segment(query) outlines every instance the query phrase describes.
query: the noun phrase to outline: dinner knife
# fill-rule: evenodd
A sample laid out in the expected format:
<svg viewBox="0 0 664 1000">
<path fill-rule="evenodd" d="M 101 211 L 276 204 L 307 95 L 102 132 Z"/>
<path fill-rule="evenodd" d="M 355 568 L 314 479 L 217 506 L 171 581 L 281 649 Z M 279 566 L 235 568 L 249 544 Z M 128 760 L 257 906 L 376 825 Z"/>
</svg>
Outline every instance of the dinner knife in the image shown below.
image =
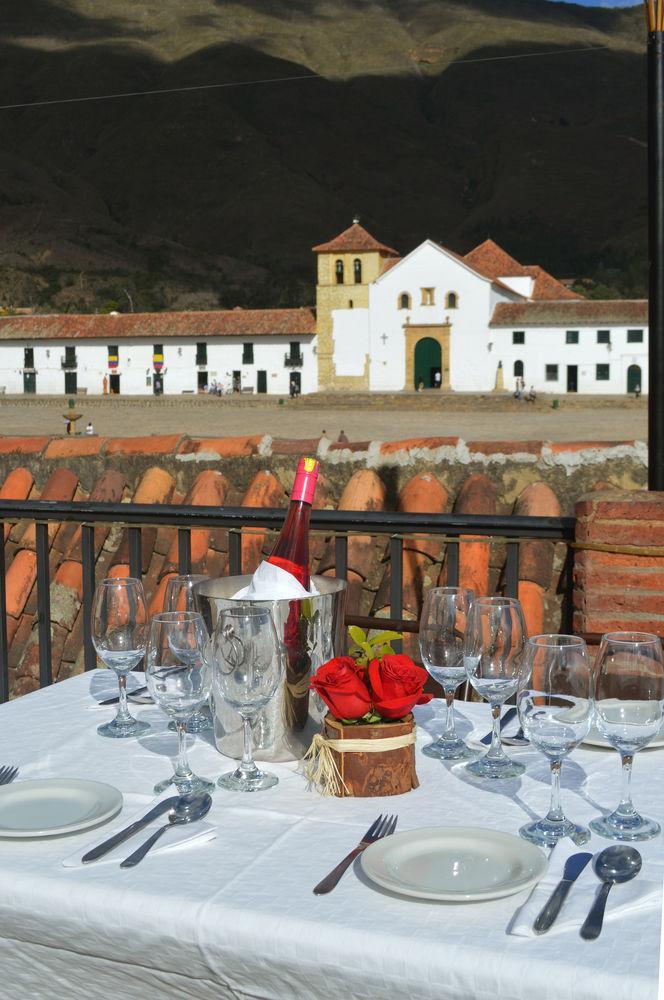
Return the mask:
<svg viewBox="0 0 664 1000">
<path fill-rule="evenodd" d="M 80 860 L 84 864 L 95 861 L 99 859 L 149 824 L 153 820 L 167 812 L 172 808 L 178 800 L 178 796 L 172 796 L 157 803 L 147 814 L 130 825 L 84 855 Z"/>
<path fill-rule="evenodd" d="M 148 691 L 147 685 L 142 685 L 127 692 L 127 697 L 144 694 Z M 119 702 L 119 694 L 99 702 L 98 703 L 99 706 L 106 706 L 116 704 Z"/>
<path fill-rule="evenodd" d="M 582 852 L 570 856 L 565 864 L 562 879 L 558 884 L 533 924 L 533 929 L 537 935 L 548 931 L 556 919 L 565 900 L 573 884 L 592 859 L 593 853 Z"/>
<path fill-rule="evenodd" d="M 517 707 L 512 706 L 502 715 L 500 722 L 500 731 L 502 732 L 503 728 L 517 715 Z M 485 745 L 490 745 L 492 741 L 493 731 L 491 731 L 479 740 L 479 742 Z"/>
</svg>

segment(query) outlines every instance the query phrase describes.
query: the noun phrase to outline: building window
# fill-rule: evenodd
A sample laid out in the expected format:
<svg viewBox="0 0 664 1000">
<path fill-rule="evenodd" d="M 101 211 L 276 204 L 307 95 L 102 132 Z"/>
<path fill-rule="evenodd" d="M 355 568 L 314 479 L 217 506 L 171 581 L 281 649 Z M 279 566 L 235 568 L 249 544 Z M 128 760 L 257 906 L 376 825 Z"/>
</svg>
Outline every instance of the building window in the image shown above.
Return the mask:
<svg viewBox="0 0 664 1000">
<path fill-rule="evenodd" d="M 610 336 L 610 330 L 597 330 L 597 344 L 610 344 L 611 341 Z"/>
<path fill-rule="evenodd" d="M 566 338 L 565 340 L 566 344 L 575 345 L 579 345 L 579 331 L 568 330 L 566 333 Z"/>
<path fill-rule="evenodd" d="M 409 294 L 404 292 L 399 295 L 398 302 L 398 309 L 411 309 L 411 298 Z"/>
<path fill-rule="evenodd" d="M 609 364 L 596 364 L 596 381 L 608 381 L 610 377 L 610 368 Z"/>
<path fill-rule="evenodd" d="M 244 343 L 243 345 L 242 364 L 249 365 L 254 363 L 254 347 L 253 343 Z"/>
<path fill-rule="evenodd" d="M 66 369 L 70 369 L 75 368 L 77 364 L 76 359 L 76 350 L 75 346 L 65 346 L 65 354 L 62 365 Z"/>
<path fill-rule="evenodd" d="M 342 260 L 337 260 L 335 264 L 335 268 L 336 284 L 344 284 L 344 265 Z"/>
<path fill-rule="evenodd" d="M 353 309 L 354 307 L 354 303 L 352 299 L 349 299 L 348 302 L 348 307 L 349 309 Z"/>
<path fill-rule="evenodd" d="M 512 333 L 512 344 L 525 344 L 526 340 L 526 335 L 524 330 L 514 330 Z"/>
<path fill-rule="evenodd" d="M 196 365 L 207 365 L 207 342 L 198 342 L 196 345 Z"/>
<path fill-rule="evenodd" d="M 421 304 L 425 306 L 433 306 L 435 303 L 435 292 L 434 288 L 421 288 Z"/>
<path fill-rule="evenodd" d="M 643 329 L 629 329 L 627 332 L 627 343 L 643 343 Z"/>
<path fill-rule="evenodd" d="M 520 360 L 514 361 L 513 372 L 514 377 L 519 377 L 523 378 L 524 374 L 524 363 Z"/>
<path fill-rule="evenodd" d="M 289 342 L 289 357 L 291 361 L 296 363 L 301 361 L 301 357 L 300 342 Z"/>
<path fill-rule="evenodd" d="M 362 264 L 360 259 L 355 259 L 353 262 L 353 266 L 354 284 L 362 284 Z"/>
<path fill-rule="evenodd" d="M 29 369 L 34 369 L 34 348 L 24 348 L 24 368 Z"/>
<path fill-rule="evenodd" d="M 554 382 L 558 381 L 558 364 L 547 364 L 545 367 L 545 380 L 548 382 Z"/>
<path fill-rule="evenodd" d="M 453 292 L 449 292 L 446 297 L 446 308 L 451 309 L 456 309 L 458 306 L 458 298 L 457 293 Z"/>
</svg>

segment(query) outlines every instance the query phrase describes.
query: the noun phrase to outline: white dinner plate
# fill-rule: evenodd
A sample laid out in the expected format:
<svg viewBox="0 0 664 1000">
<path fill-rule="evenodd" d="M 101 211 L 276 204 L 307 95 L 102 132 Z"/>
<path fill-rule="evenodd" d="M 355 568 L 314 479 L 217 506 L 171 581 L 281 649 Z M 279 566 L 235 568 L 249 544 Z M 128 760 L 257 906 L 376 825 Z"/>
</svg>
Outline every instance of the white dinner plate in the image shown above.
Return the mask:
<svg viewBox="0 0 664 1000">
<path fill-rule="evenodd" d="M 0 838 L 52 837 L 81 831 L 110 819 L 120 811 L 123 801 L 121 792 L 109 784 L 79 779 L 45 779 L 19 781 L 0 787 Z"/>
<path fill-rule="evenodd" d="M 548 867 L 548 859 L 538 848 L 517 836 L 480 828 L 442 827 L 419 829 L 388 836 L 369 846 L 361 855 L 361 866 L 366 876 L 380 886 L 397 893 L 418 898 L 452 902 L 483 901 L 510 895 L 530 887 L 540 880 Z"/>
<path fill-rule="evenodd" d="M 615 750 L 596 728 L 592 726 L 588 735 L 582 742 L 582 745 L 606 749 Z M 664 734 L 660 729 L 660 734 L 642 749 L 646 750 L 664 747 Z"/>
</svg>

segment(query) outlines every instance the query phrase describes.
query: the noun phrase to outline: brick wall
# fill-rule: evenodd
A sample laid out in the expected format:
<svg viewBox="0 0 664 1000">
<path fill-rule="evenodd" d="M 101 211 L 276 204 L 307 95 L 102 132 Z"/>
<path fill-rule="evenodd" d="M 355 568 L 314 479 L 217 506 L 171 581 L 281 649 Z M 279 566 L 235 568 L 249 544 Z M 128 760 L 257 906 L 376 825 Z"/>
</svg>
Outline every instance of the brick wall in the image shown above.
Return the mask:
<svg viewBox="0 0 664 1000">
<path fill-rule="evenodd" d="M 636 630 L 656 633 L 664 637 L 664 492 L 601 491 L 583 496 L 576 504 L 576 542 L 590 546 L 597 545 L 597 549 L 578 549 L 575 554 L 574 573 L 574 632 L 603 632 L 615 630 Z"/>
</svg>

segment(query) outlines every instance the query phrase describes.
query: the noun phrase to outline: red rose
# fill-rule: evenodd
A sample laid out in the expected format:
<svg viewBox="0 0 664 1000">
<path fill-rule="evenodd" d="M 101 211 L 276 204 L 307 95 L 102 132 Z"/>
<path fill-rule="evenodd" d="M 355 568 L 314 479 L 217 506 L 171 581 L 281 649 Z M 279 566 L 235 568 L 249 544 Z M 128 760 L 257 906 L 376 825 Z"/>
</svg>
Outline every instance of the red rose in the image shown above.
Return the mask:
<svg viewBox="0 0 664 1000">
<path fill-rule="evenodd" d="M 425 670 L 415 665 L 408 656 L 402 654 L 384 655 L 380 660 L 372 660 L 368 669 L 375 710 L 385 719 L 400 719 L 407 715 L 416 704 L 426 704 L 434 695 L 422 693 L 428 675 Z"/>
<path fill-rule="evenodd" d="M 346 720 L 358 720 L 371 710 L 371 696 L 362 678 L 362 671 L 351 657 L 344 656 L 335 658 L 322 665 L 311 679 L 310 685 L 321 697 L 335 718 Z"/>
</svg>

